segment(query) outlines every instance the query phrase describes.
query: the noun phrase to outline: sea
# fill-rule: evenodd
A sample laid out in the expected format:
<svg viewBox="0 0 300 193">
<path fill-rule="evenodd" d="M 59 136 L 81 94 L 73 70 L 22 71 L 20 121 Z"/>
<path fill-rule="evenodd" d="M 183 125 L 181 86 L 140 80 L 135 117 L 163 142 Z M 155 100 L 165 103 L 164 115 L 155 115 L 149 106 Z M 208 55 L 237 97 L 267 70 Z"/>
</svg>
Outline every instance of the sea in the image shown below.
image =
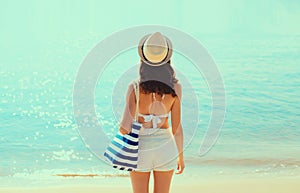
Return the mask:
<svg viewBox="0 0 300 193">
<path fill-rule="evenodd" d="M 212 91 L 208 79 L 200 68 L 186 56 L 174 49 L 172 64 L 176 72 L 176 76 L 182 85 L 182 123 L 184 134 L 184 155 L 186 168 L 183 175 L 201 178 L 213 178 L 244 177 L 259 178 L 300 177 L 300 36 L 286 36 L 282 35 L 266 36 L 231 36 L 194 34 L 195 38 L 201 43 L 214 62 L 217 69 L 216 77 L 220 76 L 218 89 L 225 93 L 216 100 L 224 101 L 219 117 L 212 119 L 214 108 Z M 105 37 L 94 32 L 89 38 L 58 40 L 28 45 L 23 49 L 17 49 L 13 52 L 5 51 L 0 62 L 0 187 L 19 186 L 28 186 L 44 184 L 56 184 L 65 178 L 60 175 L 68 174 L 77 176 L 91 174 L 98 178 L 117 178 L 128 176 L 127 172 L 115 170 L 100 157 L 103 152 L 90 148 L 89 141 L 83 139 L 82 134 L 84 127 L 79 129 L 74 110 L 74 87 L 83 62 L 92 49 Z M 93 103 L 96 117 L 95 121 L 99 126 L 98 130 L 89 131 L 91 136 L 103 135 L 96 144 L 103 149 L 118 130 L 118 124 L 124 110 L 126 91 L 129 83 L 138 78 L 139 57 L 136 48 L 131 48 L 110 59 L 95 83 Z M 211 137 L 213 142 L 204 154 L 200 150 L 206 137 Z M 212 121 L 220 123 L 218 128 Z"/>
</svg>

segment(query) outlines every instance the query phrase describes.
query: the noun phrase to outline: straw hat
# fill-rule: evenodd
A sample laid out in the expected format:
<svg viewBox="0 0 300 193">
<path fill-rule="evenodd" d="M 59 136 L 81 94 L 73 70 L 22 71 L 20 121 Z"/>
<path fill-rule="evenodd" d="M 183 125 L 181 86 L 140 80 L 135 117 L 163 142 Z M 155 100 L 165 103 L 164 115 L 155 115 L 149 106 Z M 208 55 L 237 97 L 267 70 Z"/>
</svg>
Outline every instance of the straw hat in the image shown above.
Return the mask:
<svg viewBox="0 0 300 193">
<path fill-rule="evenodd" d="M 169 61 L 172 55 L 172 45 L 170 40 L 159 32 L 154 32 L 156 33 L 146 35 L 140 40 L 138 48 L 138 52 L 142 60 L 146 63 L 153 66 L 159 66 L 164 64 Z"/>
</svg>

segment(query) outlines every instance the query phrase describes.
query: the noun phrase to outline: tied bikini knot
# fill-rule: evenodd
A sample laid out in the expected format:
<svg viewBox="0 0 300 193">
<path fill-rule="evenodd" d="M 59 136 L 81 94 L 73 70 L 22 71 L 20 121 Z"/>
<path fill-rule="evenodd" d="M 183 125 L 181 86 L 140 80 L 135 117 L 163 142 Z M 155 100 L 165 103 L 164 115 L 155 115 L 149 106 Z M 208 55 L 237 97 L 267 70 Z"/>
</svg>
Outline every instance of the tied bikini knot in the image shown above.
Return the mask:
<svg viewBox="0 0 300 193">
<path fill-rule="evenodd" d="M 156 116 L 152 114 L 148 115 L 145 116 L 144 114 L 144 121 L 146 122 L 150 122 L 152 119 L 153 128 L 157 128 L 157 125 L 162 122 L 161 121 L 160 117 Z"/>
</svg>

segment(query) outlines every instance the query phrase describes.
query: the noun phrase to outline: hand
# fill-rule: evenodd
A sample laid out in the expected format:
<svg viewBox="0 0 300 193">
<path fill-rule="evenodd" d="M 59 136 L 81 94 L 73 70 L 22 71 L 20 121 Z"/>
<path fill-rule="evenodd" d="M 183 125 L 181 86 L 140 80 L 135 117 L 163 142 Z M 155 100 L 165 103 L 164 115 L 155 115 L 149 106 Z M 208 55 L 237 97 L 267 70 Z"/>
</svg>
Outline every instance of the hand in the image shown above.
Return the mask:
<svg viewBox="0 0 300 193">
<path fill-rule="evenodd" d="M 184 160 L 183 158 L 179 157 L 177 160 L 177 170 L 179 170 L 175 173 L 177 174 L 181 174 L 183 171 L 185 167 Z"/>
<path fill-rule="evenodd" d="M 129 132 L 125 129 L 121 127 L 120 128 L 119 130 L 122 135 L 129 134 L 131 132 Z"/>
</svg>

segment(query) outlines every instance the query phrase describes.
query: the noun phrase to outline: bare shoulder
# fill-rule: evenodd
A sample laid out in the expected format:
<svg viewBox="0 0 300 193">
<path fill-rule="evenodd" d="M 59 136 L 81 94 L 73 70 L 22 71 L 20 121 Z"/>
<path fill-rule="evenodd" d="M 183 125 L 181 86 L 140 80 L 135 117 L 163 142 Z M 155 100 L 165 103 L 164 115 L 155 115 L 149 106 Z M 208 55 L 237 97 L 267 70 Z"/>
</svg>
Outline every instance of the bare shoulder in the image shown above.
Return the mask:
<svg viewBox="0 0 300 193">
<path fill-rule="evenodd" d="M 175 89 L 181 90 L 182 86 L 181 84 L 177 82 L 177 83 L 174 84 L 174 89 L 177 90 Z"/>
<path fill-rule="evenodd" d="M 176 94 L 179 98 L 180 99 L 181 99 L 182 93 L 182 87 L 180 83 L 175 83 L 174 86 L 174 90 Z"/>
<path fill-rule="evenodd" d="M 140 88 L 139 85 L 140 84 L 138 84 L 134 81 L 132 81 L 132 82 L 128 84 L 128 91 L 132 93 L 133 92 L 134 92 L 136 86 L 138 86 L 138 88 Z"/>
<path fill-rule="evenodd" d="M 134 85 L 131 83 L 129 84 L 128 84 L 126 96 L 127 100 L 128 103 L 130 98 L 131 99 L 135 97 L 134 89 Z"/>
<path fill-rule="evenodd" d="M 129 83 L 131 84 L 128 84 L 128 90 L 133 90 L 134 88 L 134 87 L 133 83 Z"/>
</svg>

